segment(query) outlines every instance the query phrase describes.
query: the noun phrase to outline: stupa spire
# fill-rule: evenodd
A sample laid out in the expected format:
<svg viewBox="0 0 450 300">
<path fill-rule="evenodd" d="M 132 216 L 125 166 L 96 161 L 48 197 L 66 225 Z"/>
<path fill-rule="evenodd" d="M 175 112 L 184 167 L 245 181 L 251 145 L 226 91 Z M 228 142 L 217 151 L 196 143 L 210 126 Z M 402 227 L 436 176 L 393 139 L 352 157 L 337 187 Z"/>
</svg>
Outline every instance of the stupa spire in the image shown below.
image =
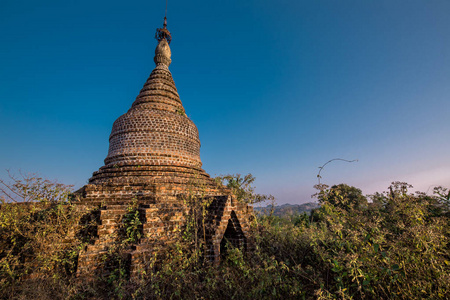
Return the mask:
<svg viewBox="0 0 450 300">
<path fill-rule="evenodd" d="M 167 28 L 167 19 L 165 16 L 164 19 L 163 28 L 157 28 L 156 31 L 155 37 L 158 41 L 158 44 L 155 50 L 155 54 L 154 61 L 156 66 L 161 65 L 169 66 L 171 62 L 171 51 L 169 45 L 172 39 L 170 31 Z"/>
<path fill-rule="evenodd" d="M 101 167 L 99 171 L 94 173 L 89 182 L 96 184 L 104 182 L 118 182 L 122 180 L 130 180 L 130 169 L 138 175 L 132 178 L 135 182 L 146 182 L 162 178 L 161 168 L 170 176 L 176 173 L 178 168 L 182 169 L 183 176 L 199 176 L 205 178 L 210 178 L 201 168 L 202 164 L 200 157 L 200 142 L 197 127 L 186 115 L 171 73 L 168 68 L 171 62 L 171 51 L 169 45 L 171 37 L 167 27 L 167 18 L 165 18 L 163 27 L 156 30 L 157 45 L 154 60 L 156 65 L 128 112 L 121 116 L 114 122 L 109 140 L 110 144 L 108 154 L 105 160 L 105 166 Z"/>
</svg>

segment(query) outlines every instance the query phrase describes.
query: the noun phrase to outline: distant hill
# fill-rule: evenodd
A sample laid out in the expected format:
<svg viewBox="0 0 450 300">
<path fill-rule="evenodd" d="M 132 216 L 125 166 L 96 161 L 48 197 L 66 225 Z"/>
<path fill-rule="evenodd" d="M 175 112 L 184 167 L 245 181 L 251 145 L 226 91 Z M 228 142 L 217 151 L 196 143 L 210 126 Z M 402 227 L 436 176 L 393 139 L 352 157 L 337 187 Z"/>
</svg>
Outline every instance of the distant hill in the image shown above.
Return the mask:
<svg viewBox="0 0 450 300">
<path fill-rule="evenodd" d="M 305 212 L 308 213 L 312 210 L 319 207 L 319 203 L 310 202 L 309 203 L 301 204 L 293 204 L 295 205 L 289 204 L 285 204 L 278 206 L 274 206 L 273 209 L 273 215 L 282 217 L 283 216 L 289 216 L 301 214 Z M 272 209 L 272 205 L 269 205 L 265 207 L 254 207 L 255 212 L 258 214 L 264 214 L 268 215 Z"/>
</svg>

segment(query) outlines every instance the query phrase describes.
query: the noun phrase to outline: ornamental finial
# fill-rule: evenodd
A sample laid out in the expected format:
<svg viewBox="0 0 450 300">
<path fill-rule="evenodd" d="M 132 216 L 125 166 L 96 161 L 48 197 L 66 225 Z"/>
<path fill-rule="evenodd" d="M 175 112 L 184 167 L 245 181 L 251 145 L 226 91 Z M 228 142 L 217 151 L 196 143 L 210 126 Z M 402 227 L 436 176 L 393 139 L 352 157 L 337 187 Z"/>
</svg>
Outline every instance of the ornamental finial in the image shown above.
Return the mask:
<svg viewBox="0 0 450 300">
<path fill-rule="evenodd" d="M 164 17 L 164 21 L 163 28 L 157 28 L 156 31 L 155 38 L 160 42 L 162 41 L 160 40 L 166 39 L 169 44 L 170 44 L 172 37 L 171 39 L 171 34 L 167 28 L 167 19 L 168 18 Z"/>
<path fill-rule="evenodd" d="M 171 41 L 171 35 L 169 31 L 167 29 L 167 19 L 168 18 L 164 17 L 164 21 L 163 28 L 158 28 L 156 32 L 155 38 L 158 40 L 158 44 L 155 50 L 155 54 L 154 61 L 157 66 L 165 65 L 168 68 L 171 63 L 171 51 L 169 45 Z"/>
</svg>

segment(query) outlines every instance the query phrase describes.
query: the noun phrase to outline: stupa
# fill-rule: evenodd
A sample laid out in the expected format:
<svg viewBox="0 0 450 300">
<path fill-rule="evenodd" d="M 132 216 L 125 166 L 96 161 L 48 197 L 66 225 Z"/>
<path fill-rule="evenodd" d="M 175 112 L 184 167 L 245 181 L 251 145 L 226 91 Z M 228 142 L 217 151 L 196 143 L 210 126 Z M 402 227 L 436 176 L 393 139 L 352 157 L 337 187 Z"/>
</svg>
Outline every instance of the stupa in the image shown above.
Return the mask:
<svg viewBox="0 0 450 300">
<path fill-rule="evenodd" d="M 250 242 L 249 225 L 252 214 L 252 207 L 236 199 L 232 192 L 216 182 L 203 170 L 200 155 L 200 142 L 197 127 L 186 115 L 169 68 L 171 61 L 171 34 L 167 28 L 167 21 L 165 17 L 163 28 L 157 29 L 156 38 L 158 42 L 154 57 L 155 67 L 129 110 L 115 121 L 109 139 L 109 150 L 103 166 L 89 179 L 89 183 L 76 192 L 80 205 L 90 210 L 97 208 L 97 218 L 91 241 L 79 255 L 78 266 L 78 274 L 91 272 L 100 266 L 104 255 L 114 243 L 114 234 L 123 224 L 123 219 L 132 204 L 137 208 L 141 222 L 142 237 L 128 251 L 131 274 L 145 270 L 147 258 L 155 251 L 165 244 L 180 238 L 180 232 L 192 212 L 188 199 L 196 199 L 205 205 L 207 211 L 204 234 L 205 242 L 204 256 L 209 261 L 218 262 L 224 249 L 223 245 L 225 240 L 238 247 L 247 248 Z"/>
</svg>

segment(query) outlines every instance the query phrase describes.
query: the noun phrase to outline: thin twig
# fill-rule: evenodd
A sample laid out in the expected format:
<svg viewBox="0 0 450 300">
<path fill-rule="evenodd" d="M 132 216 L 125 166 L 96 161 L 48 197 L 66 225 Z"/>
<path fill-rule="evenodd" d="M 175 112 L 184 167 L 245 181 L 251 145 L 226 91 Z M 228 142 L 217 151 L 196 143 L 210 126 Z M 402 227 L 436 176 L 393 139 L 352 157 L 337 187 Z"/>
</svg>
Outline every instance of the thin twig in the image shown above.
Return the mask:
<svg viewBox="0 0 450 300">
<path fill-rule="evenodd" d="M 320 169 L 317 176 L 318 180 L 318 184 L 320 185 L 321 184 L 320 179 L 322 178 L 320 174 L 323 169 L 325 166 L 333 161 L 335 161 L 337 160 L 351 163 L 352 162 L 358 161 L 358 159 L 350 160 L 343 159 L 339 158 L 334 158 L 336 159 L 332 159 L 328 161 L 323 165 L 320 167 L 318 168 Z"/>
</svg>

